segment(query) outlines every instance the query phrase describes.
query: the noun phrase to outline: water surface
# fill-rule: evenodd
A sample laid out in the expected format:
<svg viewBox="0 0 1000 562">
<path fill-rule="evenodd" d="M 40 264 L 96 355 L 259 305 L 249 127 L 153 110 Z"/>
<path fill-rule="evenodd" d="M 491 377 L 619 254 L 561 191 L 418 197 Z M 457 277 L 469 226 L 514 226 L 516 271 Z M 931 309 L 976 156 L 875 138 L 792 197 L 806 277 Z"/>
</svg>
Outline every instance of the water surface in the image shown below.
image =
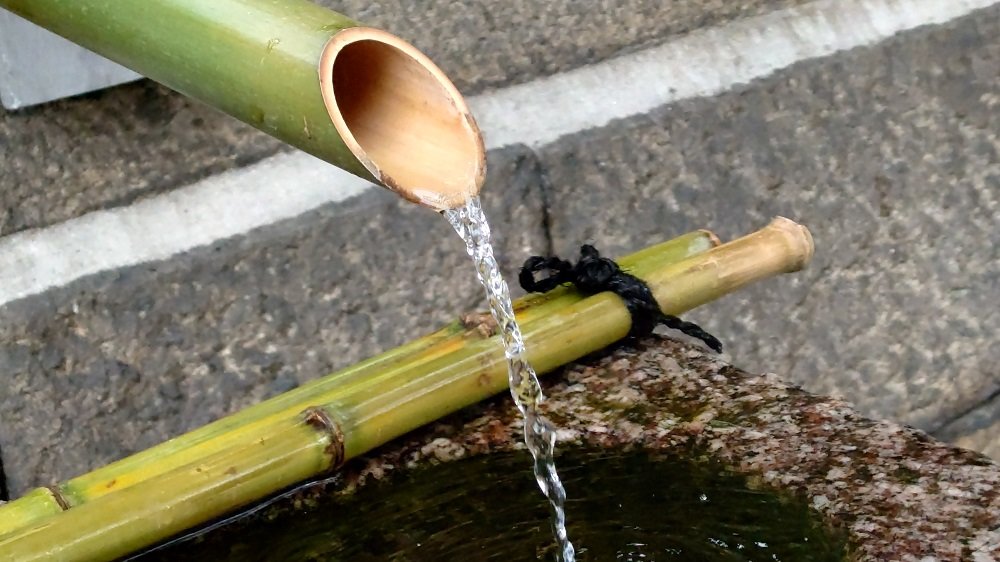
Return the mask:
<svg viewBox="0 0 1000 562">
<path fill-rule="evenodd" d="M 523 469 L 524 453 L 507 453 L 414 469 L 365 487 L 352 496 L 326 496 L 318 506 L 304 511 L 290 500 L 214 532 L 190 536 L 140 560 L 275 561 L 495 561 L 512 562 L 555 559 L 557 548 L 549 529 L 547 502 L 538 494 L 533 480 Z M 569 492 L 570 528 L 580 561 L 732 561 L 779 561 L 832 562 L 845 560 L 845 545 L 839 533 L 827 528 L 804 502 L 748 488 L 746 480 L 715 465 L 682 461 L 643 452 L 615 453 L 573 450 L 558 456 L 564 483 Z"/>
</svg>

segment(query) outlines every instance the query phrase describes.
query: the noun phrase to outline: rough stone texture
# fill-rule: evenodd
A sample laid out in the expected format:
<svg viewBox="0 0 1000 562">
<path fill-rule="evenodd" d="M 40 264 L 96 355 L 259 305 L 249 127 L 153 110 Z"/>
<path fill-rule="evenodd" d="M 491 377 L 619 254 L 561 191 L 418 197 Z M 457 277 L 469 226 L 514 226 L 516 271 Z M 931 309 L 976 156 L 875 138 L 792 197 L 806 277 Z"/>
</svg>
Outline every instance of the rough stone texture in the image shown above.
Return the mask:
<svg viewBox="0 0 1000 562">
<path fill-rule="evenodd" d="M 996 421 L 990 425 L 973 430 L 963 434 L 953 441 L 956 445 L 981 452 L 995 459 L 1000 459 L 1000 438 L 996 437 L 1000 434 L 1000 421 Z M 997 408 L 997 404 L 992 404 L 992 408 Z"/>
<path fill-rule="evenodd" d="M 347 202 L 168 260 L 90 277 L 65 287 L 0 308 L 0 370 L 6 382 L 0 386 L 0 444 L 11 493 L 16 497 L 30 487 L 54 483 L 142 449 L 428 332 L 460 312 L 483 307 L 483 295 L 461 241 L 442 217 L 381 190 L 372 190 Z M 492 155 L 484 205 L 498 228 L 495 245 L 508 276 L 528 254 L 545 252 L 536 161 L 530 153 L 510 149 Z"/>
<path fill-rule="evenodd" d="M 244 165 L 281 150 L 282 143 L 207 106 L 149 81 L 143 81 L 15 112 L 0 111 L 0 219 L 0 235 L 53 224 L 93 210 L 127 204 L 146 195 L 161 192 L 234 167 Z"/>
<path fill-rule="evenodd" d="M 738 365 L 787 373 L 811 391 L 846 397 L 868 415 L 892 418 L 932 431 L 984 401 L 1000 389 L 1000 347 L 991 344 L 1000 330 L 1000 232 L 997 228 L 1000 195 L 1000 6 L 941 27 L 920 29 L 877 46 L 804 63 L 715 98 L 691 100 L 561 140 L 541 151 L 553 189 L 550 220 L 555 250 L 566 256 L 585 240 L 614 255 L 681 232 L 706 226 L 727 240 L 765 224 L 773 215 L 784 215 L 811 227 L 818 250 L 808 270 L 740 293 L 690 315 L 726 342 Z"/>
<path fill-rule="evenodd" d="M 751 375 L 699 350 L 668 340 L 648 339 L 635 348 L 624 347 L 547 378 L 545 414 L 559 426 L 560 450 L 579 445 L 615 449 L 639 447 L 711 464 L 720 463 L 748 477 L 752 486 L 795 496 L 808 502 L 830 525 L 847 531 L 851 561 L 988 562 L 1000 557 L 1000 467 L 982 455 L 937 442 L 919 430 L 864 418 L 843 401 L 815 396 L 787 384 L 774 374 Z M 525 449 L 521 439 L 522 420 L 512 402 L 506 397 L 460 412 L 345 465 L 340 477 L 306 486 L 270 507 L 264 518 L 307 507 L 334 492 L 347 494 L 368 482 L 387 479 L 409 468 L 497 452 Z"/>
<path fill-rule="evenodd" d="M 0 112 L 0 235 L 51 224 L 97 209 L 115 206 L 245 164 L 286 149 L 282 143 L 213 109 L 147 81 L 16 112 Z M 522 0 L 500 3 L 484 0 L 419 2 L 327 0 L 320 3 L 372 25 L 383 27 L 413 42 L 441 65 L 463 91 L 472 93 L 596 61 L 676 33 L 796 4 L 805 0 L 754 0 L 740 3 L 691 0 L 630 0 L 599 8 L 570 0 Z"/>
</svg>

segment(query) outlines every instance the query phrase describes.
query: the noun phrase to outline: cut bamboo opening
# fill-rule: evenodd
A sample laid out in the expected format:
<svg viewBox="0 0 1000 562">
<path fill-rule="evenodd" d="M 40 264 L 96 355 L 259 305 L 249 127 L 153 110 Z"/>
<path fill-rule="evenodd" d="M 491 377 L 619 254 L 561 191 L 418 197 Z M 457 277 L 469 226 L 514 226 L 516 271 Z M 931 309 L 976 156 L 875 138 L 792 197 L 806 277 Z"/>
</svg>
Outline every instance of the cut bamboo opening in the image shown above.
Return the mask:
<svg viewBox="0 0 1000 562">
<path fill-rule="evenodd" d="M 366 27 L 356 27 L 341 31 L 330 40 L 323 52 L 320 64 L 320 85 L 327 111 L 346 145 L 371 174 L 383 184 L 409 200 L 441 210 L 459 206 L 479 191 L 485 176 L 485 150 L 480 132 L 462 96 L 438 67 L 410 44 L 384 31 Z"/>
<path fill-rule="evenodd" d="M 378 182 L 409 200 L 440 210 L 458 206 L 481 187 L 485 171 L 485 151 L 479 130 L 463 98 L 442 71 L 412 45 L 385 31 L 364 27 L 342 15 L 306 0 L 148 0 L 129 2 L 99 0 L 0 0 L 0 6 L 87 48 L 189 96 L 213 106 L 285 142 L 359 176 Z"/>
</svg>

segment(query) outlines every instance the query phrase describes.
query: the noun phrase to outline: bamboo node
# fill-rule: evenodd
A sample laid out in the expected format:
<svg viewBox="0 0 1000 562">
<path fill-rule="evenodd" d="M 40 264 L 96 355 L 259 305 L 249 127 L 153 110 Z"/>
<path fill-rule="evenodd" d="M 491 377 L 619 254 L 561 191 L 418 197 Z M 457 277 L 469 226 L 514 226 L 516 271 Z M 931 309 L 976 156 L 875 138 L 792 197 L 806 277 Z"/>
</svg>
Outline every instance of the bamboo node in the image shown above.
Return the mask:
<svg viewBox="0 0 1000 562">
<path fill-rule="evenodd" d="M 341 466 L 345 460 L 344 434 L 339 426 L 329 415 L 323 408 L 314 406 L 303 411 L 304 421 L 309 425 L 323 431 L 329 438 L 329 442 L 324 451 L 330 458 L 330 469 L 335 470 Z"/>
<path fill-rule="evenodd" d="M 721 239 L 713 232 L 709 230 L 705 229 L 700 229 L 696 232 L 704 233 L 709 239 L 712 247 L 716 247 L 722 245 Z"/>
<path fill-rule="evenodd" d="M 72 507 L 57 485 L 50 485 L 44 487 L 51 495 L 58 505 L 63 511 L 67 511 Z"/>
<path fill-rule="evenodd" d="M 498 326 L 496 321 L 490 313 L 473 312 L 461 315 L 459 319 L 463 327 L 467 330 L 473 330 L 485 339 L 496 335 Z"/>
</svg>

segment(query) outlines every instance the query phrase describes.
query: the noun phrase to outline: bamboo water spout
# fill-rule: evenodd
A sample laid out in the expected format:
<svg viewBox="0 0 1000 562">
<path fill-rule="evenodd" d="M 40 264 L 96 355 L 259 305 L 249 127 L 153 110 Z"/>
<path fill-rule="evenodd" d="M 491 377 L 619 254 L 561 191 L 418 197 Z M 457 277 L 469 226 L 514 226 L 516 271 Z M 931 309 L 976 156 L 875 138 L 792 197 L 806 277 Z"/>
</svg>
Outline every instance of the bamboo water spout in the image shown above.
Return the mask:
<svg viewBox="0 0 1000 562">
<path fill-rule="evenodd" d="M 178 91 L 213 106 L 265 132 L 356 175 L 376 181 L 409 200 L 440 210 L 457 206 L 479 191 L 485 175 L 485 150 L 478 127 L 460 93 L 438 67 L 412 45 L 384 31 L 360 26 L 349 18 L 305 0 L 145 0 L 137 3 L 114 0 L 0 0 L 0 6 Z"/>
</svg>

